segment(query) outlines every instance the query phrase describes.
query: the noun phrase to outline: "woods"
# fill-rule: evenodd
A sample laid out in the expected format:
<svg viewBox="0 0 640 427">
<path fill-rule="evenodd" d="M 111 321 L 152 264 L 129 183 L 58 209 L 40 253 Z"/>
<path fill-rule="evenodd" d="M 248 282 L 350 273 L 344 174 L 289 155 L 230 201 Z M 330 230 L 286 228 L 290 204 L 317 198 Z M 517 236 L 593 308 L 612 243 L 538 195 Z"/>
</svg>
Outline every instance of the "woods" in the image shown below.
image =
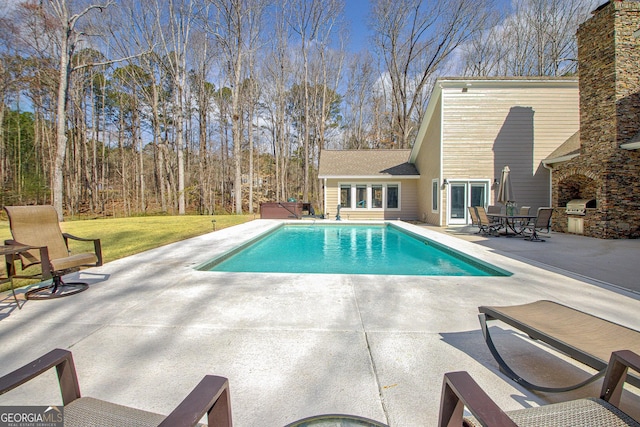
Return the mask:
<svg viewBox="0 0 640 427">
<path fill-rule="evenodd" d="M 576 72 L 575 30 L 595 4 L 584 0 L 515 0 L 508 9 L 500 2 L 389 0 L 371 0 L 367 20 L 372 35 L 363 46 L 351 47 L 344 0 L 46 0 L 3 3 L 0 14 L 0 205 L 53 204 L 60 215 L 119 216 L 162 213 L 177 214 L 193 213 L 208 214 L 257 212 L 260 202 L 293 198 L 322 206 L 322 185 L 317 178 L 317 165 L 323 149 L 410 148 L 436 77 L 441 75 L 502 76 L 562 75 Z"/>
</svg>

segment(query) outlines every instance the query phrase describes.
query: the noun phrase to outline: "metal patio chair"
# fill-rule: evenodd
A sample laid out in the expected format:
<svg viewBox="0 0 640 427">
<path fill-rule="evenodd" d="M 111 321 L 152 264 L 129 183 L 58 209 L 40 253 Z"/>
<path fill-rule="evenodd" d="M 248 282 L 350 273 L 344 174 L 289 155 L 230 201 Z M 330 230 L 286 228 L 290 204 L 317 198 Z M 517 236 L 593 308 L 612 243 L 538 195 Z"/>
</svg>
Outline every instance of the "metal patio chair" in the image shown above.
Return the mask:
<svg viewBox="0 0 640 427">
<path fill-rule="evenodd" d="M 480 233 L 488 235 L 497 235 L 498 230 L 503 227 L 502 221 L 495 221 L 490 219 L 484 207 L 482 206 L 474 206 L 479 222 Z"/>
<path fill-rule="evenodd" d="M 55 349 L 30 363 L 0 378 L 0 395 L 5 393 L 35 378 L 51 369 L 56 368 L 64 409 L 63 414 L 65 426 L 90 426 L 111 427 L 134 426 L 143 427 L 150 426 L 173 427 L 196 426 L 206 413 L 209 426 L 222 427 L 232 427 L 228 379 L 207 374 L 178 406 L 166 417 L 162 415 L 89 397 L 81 397 L 80 388 L 71 351 Z"/>
<path fill-rule="evenodd" d="M 540 207 L 537 212 L 537 217 L 524 226 L 523 230 L 523 234 L 527 235 L 526 240 L 543 242 L 546 240 L 539 238 L 538 232 L 550 233 L 551 221 L 553 213 L 553 208 L 547 207 Z"/>
<path fill-rule="evenodd" d="M 42 270 L 38 273 L 17 275 L 13 277 L 52 279 L 52 283 L 26 292 L 25 299 L 43 299 L 54 298 L 71 295 L 82 291 L 88 288 L 88 284 L 81 282 L 64 282 L 61 277 L 68 273 L 76 271 L 82 267 L 90 267 L 103 265 L 100 239 L 85 239 L 61 232 L 56 211 L 53 206 L 44 206 L 4 206 L 8 216 L 13 240 L 4 241 L 6 245 L 25 245 L 39 248 L 19 254 L 16 258 L 20 259 L 23 270 L 35 265 L 40 265 Z M 90 252 L 71 254 L 69 246 L 69 240 L 92 242 L 94 251 Z"/>
<path fill-rule="evenodd" d="M 480 221 L 475 207 L 468 206 L 468 210 L 469 216 L 471 220 L 471 225 L 477 227 L 478 227 L 478 231 L 474 234 L 478 234 L 481 232 L 480 225 Z"/>
</svg>

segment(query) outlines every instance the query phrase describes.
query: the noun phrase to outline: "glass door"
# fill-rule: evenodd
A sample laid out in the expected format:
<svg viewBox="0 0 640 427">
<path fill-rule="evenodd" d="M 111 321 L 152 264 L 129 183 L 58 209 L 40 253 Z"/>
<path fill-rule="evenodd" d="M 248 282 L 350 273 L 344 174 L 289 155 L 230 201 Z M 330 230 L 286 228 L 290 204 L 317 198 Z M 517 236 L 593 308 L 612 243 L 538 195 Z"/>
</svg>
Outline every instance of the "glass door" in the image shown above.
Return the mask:
<svg viewBox="0 0 640 427">
<path fill-rule="evenodd" d="M 467 183 L 450 183 L 449 212 L 449 224 L 466 224 L 466 220 L 467 212 L 466 214 L 467 188 Z"/>
<path fill-rule="evenodd" d="M 488 183 L 480 181 L 458 181 L 449 184 L 448 224 L 467 224 L 471 221 L 469 220 L 467 206 L 482 206 L 486 208 L 487 204 Z"/>
<path fill-rule="evenodd" d="M 483 183 L 471 183 L 470 202 L 469 206 L 481 206 L 486 208 L 486 185 Z"/>
</svg>

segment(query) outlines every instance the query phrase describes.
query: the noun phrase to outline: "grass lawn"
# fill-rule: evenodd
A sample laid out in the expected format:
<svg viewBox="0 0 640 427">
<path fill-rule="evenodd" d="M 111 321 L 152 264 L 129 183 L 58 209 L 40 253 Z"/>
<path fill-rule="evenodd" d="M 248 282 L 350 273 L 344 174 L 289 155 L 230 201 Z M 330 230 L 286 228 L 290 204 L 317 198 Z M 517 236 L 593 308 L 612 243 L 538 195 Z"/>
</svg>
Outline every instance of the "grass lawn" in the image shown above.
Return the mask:
<svg viewBox="0 0 640 427">
<path fill-rule="evenodd" d="M 246 222 L 254 219 L 254 214 L 249 215 L 214 215 L 156 216 L 68 221 L 60 224 L 62 231 L 79 237 L 90 238 L 99 238 L 101 242 L 104 262 L 108 262 L 161 246 L 207 233 L 212 232 L 214 224 L 217 230 Z M 93 243 L 70 241 L 72 253 L 84 252 L 93 250 Z M 11 239 L 11 235 L 8 221 L 0 221 L 0 238 L 3 243 L 5 239 Z M 34 281 L 16 281 L 16 287 L 26 285 Z M 8 283 L 0 286 L 0 291 L 11 289 Z M 0 268 L 0 276 L 5 274 L 3 261 Z"/>
</svg>

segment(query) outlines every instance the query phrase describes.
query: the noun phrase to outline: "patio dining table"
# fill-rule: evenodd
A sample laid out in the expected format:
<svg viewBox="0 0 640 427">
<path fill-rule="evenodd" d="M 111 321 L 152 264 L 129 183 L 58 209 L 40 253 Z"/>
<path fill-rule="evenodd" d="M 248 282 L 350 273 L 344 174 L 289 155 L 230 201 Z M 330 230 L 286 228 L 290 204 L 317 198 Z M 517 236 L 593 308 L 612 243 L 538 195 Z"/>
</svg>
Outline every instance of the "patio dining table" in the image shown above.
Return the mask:
<svg viewBox="0 0 640 427">
<path fill-rule="evenodd" d="M 505 236 L 509 237 L 518 235 L 522 235 L 526 224 L 533 219 L 534 219 L 538 216 L 534 215 L 508 214 L 501 213 L 486 214 L 492 218 L 498 219 L 504 224 L 505 228 Z M 510 229 L 513 233 L 509 233 Z"/>
</svg>

